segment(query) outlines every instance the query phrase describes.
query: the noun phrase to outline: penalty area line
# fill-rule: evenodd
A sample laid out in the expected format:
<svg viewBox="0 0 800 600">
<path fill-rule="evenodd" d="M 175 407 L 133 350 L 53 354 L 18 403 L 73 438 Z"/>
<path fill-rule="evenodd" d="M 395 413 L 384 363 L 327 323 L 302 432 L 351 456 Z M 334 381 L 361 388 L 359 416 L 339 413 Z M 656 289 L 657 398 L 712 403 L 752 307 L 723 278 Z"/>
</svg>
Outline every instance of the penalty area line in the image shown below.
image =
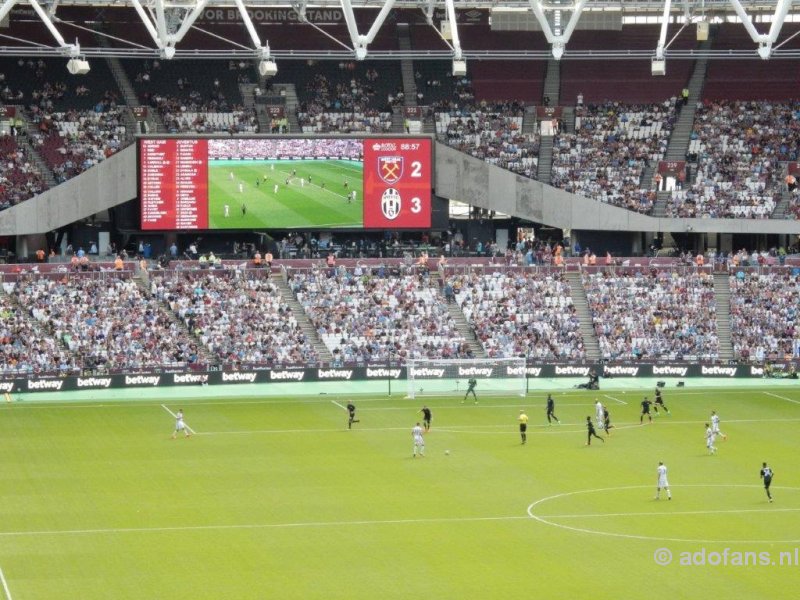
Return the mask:
<svg viewBox="0 0 800 600">
<path fill-rule="evenodd" d="M 0 569 L 0 581 L 7 600 L 13 600 L 12 595 L 8 586 L 7 582 L 1 567 Z"/>
<path fill-rule="evenodd" d="M 628 403 L 615 397 L 608 395 L 604 395 L 604 397 L 605 397 L 612 400 L 624 405 L 627 405 Z"/>
<path fill-rule="evenodd" d="M 173 417 L 173 418 L 177 418 L 177 415 L 166 406 L 163 404 L 159 405 Z M 186 429 L 192 434 L 196 436 L 197 432 L 184 422 Z"/>
<path fill-rule="evenodd" d="M 783 400 L 793 403 L 798 404 L 800 404 L 800 401 L 795 400 L 781 395 L 770 392 L 764 392 L 764 394 Z"/>
<path fill-rule="evenodd" d="M 332 403 L 337 406 L 344 410 L 347 410 L 347 408 L 336 400 L 331 400 Z"/>
</svg>

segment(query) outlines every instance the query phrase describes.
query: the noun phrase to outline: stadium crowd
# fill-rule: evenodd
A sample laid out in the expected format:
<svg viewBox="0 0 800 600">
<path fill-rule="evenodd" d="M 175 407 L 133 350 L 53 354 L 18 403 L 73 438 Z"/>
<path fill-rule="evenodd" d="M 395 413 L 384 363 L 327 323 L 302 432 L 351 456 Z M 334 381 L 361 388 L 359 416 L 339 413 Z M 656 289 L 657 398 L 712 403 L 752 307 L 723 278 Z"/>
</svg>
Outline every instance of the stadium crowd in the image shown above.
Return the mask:
<svg viewBox="0 0 800 600">
<path fill-rule="evenodd" d="M 656 196 L 649 183 L 641 180 L 646 167 L 662 159 L 668 146 L 670 134 L 676 121 L 676 99 L 672 98 L 659 104 L 631 105 L 611 101 L 597 105 L 581 105 L 576 108 L 576 133 L 561 132 L 554 138 L 553 159 L 551 178 L 552 185 L 583 196 L 647 214 L 652 210 Z"/>
<path fill-rule="evenodd" d="M 539 148 L 538 135 L 521 133 L 525 106 L 517 102 L 497 103 L 448 103 L 442 105 L 446 110 L 435 109 L 435 124 L 437 135 L 446 143 L 463 152 L 490 163 L 529 177 L 536 177 Z"/>
<path fill-rule="evenodd" d="M 0 141 L 0 210 L 10 207 L 30 198 L 43 191 L 46 187 L 40 172 L 32 162 L 26 151 L 18 145 L 16 139 L 11 136 L 1 136 Z"/>
<path fill-rule="evenodd" d="M 468 273 L 449 276 L 446 283 L 489 357 L 524 357 L 537 360 L 580 360 L 586 358 L 579 322 L 573 303 L 570 286 L 562 272 L 528 273 L 523 271 L 497 272 L 489 274 Z"/>
<path fill-rule="evenodd" d="M 335 364 L 365 364 L 392 360 L 403 361 L 410 358 L 470 358 L 472 353 L 466 341 L 459 332 L 437 285 L 423 274 L 391 274 L 382 267 L 374 271 L 358 266 L 351 269 L 340 267 L 291 272 L 289 283 L 323 341 L 333 354 Z"/>
<path fill-rule="evenodd" d="M 741 101 L 709 101 L 698 104 L 687 157 L 697 162 L 694 179 L 687 190 L 674 190 L 665 214 L 671 217 L 751 218 L 769 218 L 780 198 L 781 180 L 778 161 L 796 160 L 800 132 L 796 125 L 798 103 L 749 102 Z"/>
<path fill-rule="evenodd" d="M 151 292 L 154 298 L 166 303 L 200 342 L 227 367 L 236 367 L 243 364 L 275 366 L 295 364 L 317 364 L 318 357 L 311 341 L 306 338 L 291 309 L 282 298 L 278 287 L 270 280 L 268 271 L 246 272 L 235 270 L 203 270 L 177 271 L 155 274 L 151 280 Z"/>
<path fill-rule="evenodd" d="M 360 160 L 363 154 L 362 141 L 357 139 L 330 139 L 326 140 L 299 138 L 290 139 L 217 139 L 209 140 L 208 149 L 209 159 L 235 159 L 320 158 L 337 158 L 355 160 Z"/>
<path fill-rule="evenodd" d="M 169 367 L 186 367 L 198 361 L 197 345 L 184 329 L 170 319 L 155 300 L 149 298 L 128 274 L 117 273 L 75 275 L 62 273 L 55 276 L 21 275 L 10 292 L 17 302 L 36 323 L 41 333 L 32 339 L 52 338 L 54 344 L 39 343 L 41 348 L 49 351 L 41 366 L 51 371 L 66 371 L 78 366 L 88 369 L 114 371 Z"/>
<path fill-rule="evenodd" d="M 36 322 L 18 308 L 12 300 L 10 294 L 14 292 L 15 284 L 7 282 L 3 284 L 5 294 L 0 294 L 0 372 L 6 375 L 15 374 L 31 374 L 59 369 L 63 373 L 74 373 L 77 368 L 75 355 L 69 352 L 47 331 L 37 326 Z"/>
<path fill-rule="evenodd" d="M 713 284 L 713 275 L 709 272 L 689 270 L 654 269 L 647 271 L 634 270 L 622 272 L 602 271 L 594 273 L 584 272 L 583 279 L 594 327 L 599 343 L 602 357 L 607 360 L 717 360 L 719 353 L 719 343 L 716 331 L 716 301 Z"/>
<path fill-rule="evenodd" d="M 800 355 L 800 328 L 797 323 L 800 318 L 800 276 L 787 270 L 759 272 L 740 271 L 730 276 L 731 333 L 734 355 L 737 360 L 761 364 L 767 361 L 789 360 Z"/>
</svg>

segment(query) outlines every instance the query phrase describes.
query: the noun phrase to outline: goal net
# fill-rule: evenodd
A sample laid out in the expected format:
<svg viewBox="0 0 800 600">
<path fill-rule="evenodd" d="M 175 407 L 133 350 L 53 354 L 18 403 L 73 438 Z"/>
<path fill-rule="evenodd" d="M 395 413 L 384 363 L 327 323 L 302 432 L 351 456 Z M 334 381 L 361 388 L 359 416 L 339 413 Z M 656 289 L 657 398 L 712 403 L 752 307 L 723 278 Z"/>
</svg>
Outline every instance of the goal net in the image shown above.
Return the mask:
<svg viewBox="0 0 800 600">
<path fill-rule="evenodd" d="M 524 358 L 458 359 L 447 360 L 425 359 L 411 359 L 407 361 L 406 370 L 409 398 L 436 395 L 457 395 L 466 393 L 471 379 L 476 381 L 475 392 L 478 398 L 488 395 L 514 395 L 525 396 L 527 389 L 526 362 Z"/>
</svg>

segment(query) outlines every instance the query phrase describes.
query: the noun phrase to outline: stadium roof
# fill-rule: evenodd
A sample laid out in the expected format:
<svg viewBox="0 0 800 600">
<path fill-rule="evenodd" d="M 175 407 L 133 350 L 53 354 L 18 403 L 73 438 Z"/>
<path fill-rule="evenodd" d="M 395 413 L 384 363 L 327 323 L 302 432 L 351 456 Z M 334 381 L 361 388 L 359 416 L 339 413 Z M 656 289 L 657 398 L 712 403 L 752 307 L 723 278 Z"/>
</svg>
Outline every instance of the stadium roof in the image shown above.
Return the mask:
<svg viewBox="0 0 800 600">
<path fill-rule="evenodd" d="M 60 56 L 79 58 L 94 56 L 184 58 L 248 58 L 265 61 L 278 58 L 355 59 L 457 59 L 480 58 L 521 59 L 555 59 L 674 58 L 800 58 L 800 50 L 781 49 L 780 32 L 792 5 L 792 0 L 763 1 L 729 0 L 375 0 L 301 0 L 283 2 L 272 0 L 0 0 L 0 22 L 11 16 L 10 25 L 0 31 L 0 38 L 14 43 L 0 47 L 0 54 L 18 56 Z M 570 51 L 568 44 L 573 31 L 591 14 L 618 14 L 620 26 L 624 15 L 653 15 L 661 25 L 660 35 L 654 37 L 652 50 L 615 49 Z M 526 29 L 542 32 L 551 50 L 519 48 L 468 50 L 461 47 L 464 13 L 484 15 L 486 24 L 502 13 L 515 12 L 535 17 Z M 738 21 L 752 38 L 752 49 L 716 51 L 708 48 L 671 50 L 667 29 L 669 21 L 684 27 L 719 18 Z M 401 23 L 409 13 L 432 26 L 444 40 L 447 50 L 395 49 L 370 49 L 371 45 L 389 16 Z M 338 23 L 347 33 L 334 40 L 342 49 L 271 49 L 262 16 L 268 15 L 272 25 L 280 21 L 313 27 L 333 40 L 323 27 Z M 147 43 L 104 33 L 102 24 L 112 10 L 147 28 Z M 230 30 L 214 33 L 214 24 L 202 19 L 222 11 L 245 30 L 245 36 L 235 41 L 226 37 Z M 190 31 L 197 29 L 199 19 L 209 35 L 230 43 L 230 49 L 210 49 L 184 39 Z M 14 28 L 23 21 L 36 21 L 50 33 L 52 43 L 30 42 Z M 69 41 L 77 27 L 93 34 L 90 44 Z"/>
</svg>

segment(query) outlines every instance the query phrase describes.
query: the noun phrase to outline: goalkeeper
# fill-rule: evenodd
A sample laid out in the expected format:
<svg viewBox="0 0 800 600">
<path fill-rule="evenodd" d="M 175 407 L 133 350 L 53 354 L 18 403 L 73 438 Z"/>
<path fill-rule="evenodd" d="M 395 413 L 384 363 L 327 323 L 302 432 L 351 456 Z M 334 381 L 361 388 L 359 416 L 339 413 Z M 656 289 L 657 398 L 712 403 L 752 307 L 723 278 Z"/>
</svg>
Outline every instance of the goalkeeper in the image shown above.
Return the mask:
<svg viewBox="0 0 800 600">
<path fill-rule="evenodd" d="M 476 379 L 472 378 L 468 380 L 468 388 L 464 398 L 464 400 L 462 400 L 462 404 L 465 402 L 470 393 L 472 394 L 476 405 L 478 402 L 475 390 L 477 383 Z"/>
</svg>

